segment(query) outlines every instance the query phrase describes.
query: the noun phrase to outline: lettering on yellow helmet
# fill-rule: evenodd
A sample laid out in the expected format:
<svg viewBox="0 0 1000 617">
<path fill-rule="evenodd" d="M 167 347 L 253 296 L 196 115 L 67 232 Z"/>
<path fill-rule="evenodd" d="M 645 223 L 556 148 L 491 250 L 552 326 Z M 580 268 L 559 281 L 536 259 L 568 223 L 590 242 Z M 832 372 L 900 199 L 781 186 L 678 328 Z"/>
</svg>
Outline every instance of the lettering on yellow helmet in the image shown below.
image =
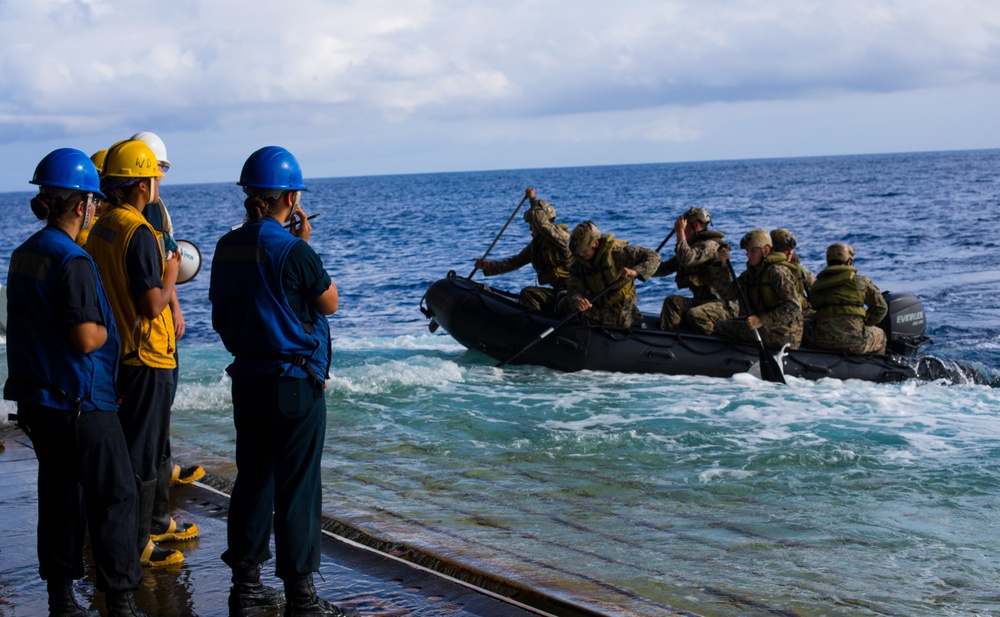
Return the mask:
<svg viewBox="0 0 1000 617">
<path fill-rule="evenodd" d="M 152 161 L 139 155 L 136 159 L 136 166 L 140 169 L 144 168 L 148 169 L 152 167 Z"/>
</svg>

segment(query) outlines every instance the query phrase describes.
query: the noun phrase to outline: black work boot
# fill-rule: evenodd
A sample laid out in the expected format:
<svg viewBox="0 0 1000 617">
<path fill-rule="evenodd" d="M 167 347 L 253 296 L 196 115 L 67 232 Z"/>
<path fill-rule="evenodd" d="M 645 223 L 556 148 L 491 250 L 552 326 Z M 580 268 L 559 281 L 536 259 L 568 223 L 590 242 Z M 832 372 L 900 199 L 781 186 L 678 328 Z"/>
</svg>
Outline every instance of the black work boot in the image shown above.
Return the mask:
<svg viewBox="0 0 1000 617">
<path fill-rule="evenodd" d="M 336 606 L 318 597 L 314 586 L 312 573 L 302 578 L 291 581 L 286 580 L 284 585 L 287 602 L 285 617 L 360 617 L 360 612 L 354 607 L 343 608 Z"/>
<path fill-rule="evenodd" d="M 78 603 L 73 591 L 73 581 L 68 579 L 47 580 L 49 611 L 49 617 L 99 617 L 99 611 L 85 608 Z"/>
<path fill-rule="evenodd" d="M 110 591 L 106 593 L 107 617 L 151 617 L 137 608 L 132 591 Z"/>
<path fill-rule="evenodd" d="M 285 607 L 285 595 L 277 589 L 263 585 L 260 581 L 260 570 L 258 566 L 248 569 L 233 569 L 232 586 L 230 591 L 229 600 L 230 617 L 252 617 Z"/>
</svg>

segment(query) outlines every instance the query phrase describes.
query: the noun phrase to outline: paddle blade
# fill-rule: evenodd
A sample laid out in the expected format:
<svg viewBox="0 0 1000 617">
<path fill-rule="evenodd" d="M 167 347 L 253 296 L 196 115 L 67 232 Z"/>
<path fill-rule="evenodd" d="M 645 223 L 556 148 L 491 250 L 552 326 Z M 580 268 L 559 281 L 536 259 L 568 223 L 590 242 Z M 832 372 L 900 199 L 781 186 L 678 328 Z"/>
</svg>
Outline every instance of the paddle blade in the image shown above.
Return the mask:
<svg viewBox="0 0 1000 617">
<path fill-rule="evenodd" d="M 787 384 L 783 372 L 776 359 L 772 356 L 761 346 L 759 357 L 759 365 L 762 379 L 769 382 L 776 383 Z"/>
</svg>

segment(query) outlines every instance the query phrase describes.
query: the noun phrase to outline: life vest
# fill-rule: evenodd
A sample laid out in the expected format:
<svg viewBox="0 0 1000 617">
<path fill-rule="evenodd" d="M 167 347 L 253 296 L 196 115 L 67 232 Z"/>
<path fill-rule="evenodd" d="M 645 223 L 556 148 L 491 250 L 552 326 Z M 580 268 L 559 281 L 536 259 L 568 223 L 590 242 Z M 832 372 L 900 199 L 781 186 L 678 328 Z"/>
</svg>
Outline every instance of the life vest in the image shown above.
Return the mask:
<svg viewBox="0 0 1000 617">
<path fill-rule="evenodd" d="M 9 376 L 4 388 L 4 399 L 61 409 L 84 411 L 117 409 L 119 396 L 115 386 L 120 348 L 114 317 L 93 259 L 62 230 L 52 227 L 46 227 L 34 234 L 12 254 L 8 276 L 8 316 L 7 347 Z M 65 294 L 62 284 L 68 264 L 76 258 L 85 259 L 94 272 L 102 323 L 107 330 L 107 339 L 99 349 L 87 354 L 81 353 L 72 344 L 70 332 L 58 300 Z"/>
<path fill-rule="evenodd" d="M 817 310 L 816 317 L 820 318 L 838 315 L 857 315 L 864 318 L 867 314 L 864 301 L 864 295 L 856 276 L 856 268 L 845 265 L 834 265 L 826 268 L 818 274 L 810 292 L 810 303 Z"/>
<path fill-rule="evenodd" d="M 774 309 L 782 303 L 771 283 L 770 269 L 777 267 L 787 268 L 794 278 L 796 266 L 788 262 L 784 254 L 779 252 L 773 252 L 765 257 L 760 265 L 756 267 L 748 267 L 743 278 L 742 285 L 748 301 L 750 311 L 755 314 L 766 312 Z"/>
<path fill-rule="evenodd" d="M 230 368 L 231 374 L 251 374 L 271 371 L 275 365 L 280 365 L 280 375 L 299 378 L 310 376 L 322 384 L 328 376 L 331 352 L 329 326 L 325 315 L 310 306 L 312 323 L 303 323 L 290 305 L 285 295 L 281 279 L 284 264 L 293 245 L 303 240 L 292 235 L 273 218 L 267 217 L 261 221 L 245 225 L 224 235 L 218 242 L 213 262 L 209 296 L 212 306 L 212 325 L 236 360 Z"/>
<path fill-rule="evenodd" d="M 728 268 L 716 257 L 708 261 L 688 267 L 679 266 L 676 277 L 676 284 L 678 288 L 689 288 L 693 289 L 699 287 L 727 286 L 731 281 Z M 721 240 L 726 234 L 717 231 L 703 230 L 696 233 L 688 244 L 693 245 L 711 240 L 716 241 L 723 248 L 729 248 L 729 244 Z"/>
<path fill-rule="evenodd" d="M 802 309 L 806 310 L 810 308 L 810 302 L 806 292 L 807 284 L 807 276 L 805 268 L 801 264 L 801 260 L 798 254 L 793 253 L 791 260 L 786 261 L 793 269 L 793 275 L 795 279 L 796 289 Z"/>
<path fill-rule="evenodd" d="M 608 233 L 601 236 L 600 241 L 593 257 L 589 262 L 578 257 L 573 261 L 575 273 L 583 279 L 586 289 L 593 295 L 600 293 L 617 280 L 622 270 L 615 265 L 613 253 L 615 248 L 627 246 L 628 242 L 614 240 L 614 234 Z M 599 307 L 622 305 L 635 295 L 635 287 L 634 280 L 628 278 L 626 283 L 620 283 L 615 290 L 596 300 L 593 305 Z"/>
<path fill-rule="evenodd" d="M 569 267 L 572 262 L 573 257 L 567 245 L 561 245 L 542 237 L 532 238 L 531 246 L 531 263 L 537 274 L 538 282 L 543 285 L 551 285 L 557 289 L 564 289 L 569 276 Z M 568 226 L 560 223 L 557 227 L 563 230 L 568 230 Z"/>
<path fill-rule="evenodd" d="M 146 318 L 138 311 L 138 299 L 133 298 L 126 263 L 128 247 L 135 232 L 141 227 L 146 228 L 157 241 L 161 276 L 164 268 L 164 251 L 160 232 L 155 231 L 138 210 L 130 204 L 125 203 L 108 209 L 92 227 L 85 247 L 96 263 L 113 309 L 121 341 L 122 362 L 128 365 L 172 369 L 177 365 L 174 356 L 176 346 L 172 313 L 168 307 L 152 320 Z"/>
</svg>

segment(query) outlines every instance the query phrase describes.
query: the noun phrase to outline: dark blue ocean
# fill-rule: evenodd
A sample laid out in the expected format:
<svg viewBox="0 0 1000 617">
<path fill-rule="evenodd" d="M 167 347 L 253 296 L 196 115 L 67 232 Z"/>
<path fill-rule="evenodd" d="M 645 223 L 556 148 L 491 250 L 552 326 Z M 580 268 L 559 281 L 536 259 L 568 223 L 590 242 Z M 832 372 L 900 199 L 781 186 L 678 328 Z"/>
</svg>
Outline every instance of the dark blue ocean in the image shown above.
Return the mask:
<svg viewBox="0 0 1000 617">
<path fill-rule="evenodd" d="M 494 368 L 490 358 L 466 350 L 444 333 L 431 334 L 417 305 L 429 284 L 453 269 L 467 276 L 530 185 L 557 208 L 559 220 L 573 226 L 586 218 L 632 244 L 656 248 L 689 206 L 707 207 L 719 229 L 735 240 L 752 227 L 792 229 L 805 265 L 818 273 L 827 244 L 843 240 L 855 247 L 857 267 L 883 290 L 916 294 L 927 312 L 933 354 L 1000 369 L 1000 151 L 958 152 L 640 165 L 308 180 L 303 209 L 317 214 L 311 240 L 341 292 L 340 311 L 331 318 L 334 358 L 327 394 L 329 417 L 324 472 L 326 511 L 382 537 L 419 547 L 549 591 L 609 615 L 666 615 L 672 611 L 714 616 L 779 615 L 996 615 L 1000 607 L 1000 393 L 986 386 L 937 382 L 889 384 L 791 379 L 784 387 L 743 375 L 728 379 L 599 373 L 564 374 L 533 367 Z M 193 282 L 178 288 L 188 332 L 180 342 L 181 381 L 173 414 L 174 456 L 204 465 L 215 476 L 232 478 L 234 437 L 225 367 L 230 359 L 210 327 L 208 275 L 217 238 L 244 218 L 236 168 L 229 183 L 161 187 L 178 235 L 201 248 L 205 268 Z M 5 282 L 10 252 L 40 226 L 27 206 L 32 192 L 0 194 L 0 280 Z M 663 297 L 676 291 L 671 277 L 639 285 L 640 309 L 657 314 Z M 530 233 L 518 217 L 498 242 L 490 257 L 510 257 L 526 244 Z M 530 269 L 489 279 L 492 286 L 515 291 L 534 280 Z"/>
</svg>

